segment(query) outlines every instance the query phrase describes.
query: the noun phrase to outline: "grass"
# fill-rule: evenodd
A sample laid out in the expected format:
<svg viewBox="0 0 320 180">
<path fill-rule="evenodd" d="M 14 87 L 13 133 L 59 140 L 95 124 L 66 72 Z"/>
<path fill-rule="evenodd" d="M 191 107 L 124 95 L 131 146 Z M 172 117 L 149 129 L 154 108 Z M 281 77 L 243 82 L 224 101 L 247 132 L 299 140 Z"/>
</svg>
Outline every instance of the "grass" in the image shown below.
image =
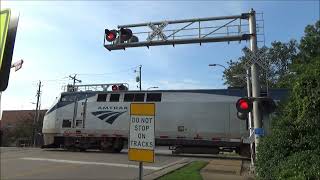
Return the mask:
<svg viewBox="0 0 320 180">
<path fill-rule="evenodd" d="M 159 180 L 202 180 L 202 176 L 200 175 L 200 171 L 203 167 L 207 165 L 208 162 L 200 161 L 195 161 L 183 167 L 168 174 L 159 178 Z"/>
</svg>

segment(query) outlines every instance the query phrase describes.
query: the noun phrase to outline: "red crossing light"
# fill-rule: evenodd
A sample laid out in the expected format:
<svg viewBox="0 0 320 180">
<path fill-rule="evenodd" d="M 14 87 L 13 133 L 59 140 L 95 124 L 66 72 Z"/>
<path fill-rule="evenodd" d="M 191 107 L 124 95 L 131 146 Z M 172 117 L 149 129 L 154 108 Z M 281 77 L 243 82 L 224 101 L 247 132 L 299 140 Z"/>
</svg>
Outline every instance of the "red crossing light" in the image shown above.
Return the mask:
<svg viewBox="0 0 320 180">
<path fill-rule="evenodd" d="M 112 87 L 112 91 L 118 91 L 118 86 L 117 85 L 113 85 Z"/>
<path fill-rule="evenodd" d="M 121 36 L 120 34 L 121 38 L 121 41 L 127 41 L 132 37 L 132 33 L 131 29 L 120 28 L 120 32 Z"/>
<path fill-rule="evenodd" d="M 238 112 L 242 113 L 246 113 L 244 114 L 251 112 L 252 108 L 252 101 L 248 98 L 241 98 L 237 101 L 236 105 L 236 109 L 237 107 Z"/>
<path fill-rule="evenodd" d="M 108 42 L 111 42 L 115 40 L 117 35 L 117 31 L 115 30 L 111 30 L 105 29 L 105 37 Z"/>
</svg>

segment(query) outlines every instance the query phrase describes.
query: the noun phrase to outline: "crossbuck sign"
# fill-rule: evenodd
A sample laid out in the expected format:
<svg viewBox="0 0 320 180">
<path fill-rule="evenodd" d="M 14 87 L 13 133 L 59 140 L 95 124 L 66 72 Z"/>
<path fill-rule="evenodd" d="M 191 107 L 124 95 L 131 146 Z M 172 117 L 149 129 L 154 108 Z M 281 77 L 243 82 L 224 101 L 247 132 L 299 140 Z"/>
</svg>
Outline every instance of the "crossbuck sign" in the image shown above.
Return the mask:
<svg viewBox="0 0 320 180">
<path fill-rule="evenodd" d="M 248 57 L 248 59 L 246 60 L 244 65 L 246 69 L 250 68 L 252 64 L 256 63 L 262 68 L 265 70 L 269 69 L 268 68 L 268 59 L 266 53 L 262 51 L 257 51 L 257 53 L 252 53 L 252 50 L 251 52 L 250 50 L 245 52 L 246 57 Z"/>
<path fill-rule="evenodd" d="M 148 36 L 147 41 L 150 41 L 154 39 L 154 37 L 158 36 L 157 35 L 163 40 L 167 40 L 167 36 L 161 31 L 168 25 L 168 22 L 164 21 L 166 22 L 162 22 L 158 27 L 155 25 L 151 23 L 148 24 L 148 26 L 154 31 Z"/>
</svg>

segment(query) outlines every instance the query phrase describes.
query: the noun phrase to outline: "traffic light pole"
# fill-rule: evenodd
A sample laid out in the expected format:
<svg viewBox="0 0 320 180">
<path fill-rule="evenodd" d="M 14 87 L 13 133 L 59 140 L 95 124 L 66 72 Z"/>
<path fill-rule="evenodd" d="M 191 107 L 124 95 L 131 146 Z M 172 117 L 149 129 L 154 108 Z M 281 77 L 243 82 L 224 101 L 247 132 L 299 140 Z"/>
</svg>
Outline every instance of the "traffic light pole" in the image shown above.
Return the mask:
<svg viewBox="0 0 320 180">
<path fill-rule="evenodd" d="M 139 68 L 139 85 L 140 91 L 142 90 L 141 83 L 142 85 L 141 80 L 141 71 L 142 65 L 140 65 Z"/>
<path fill-rule="evenodd" d="M 250 38 L 250 49 L 252 53 L 256 53 L 257 49 L 257 43 L 256 24 L 256 15 L 255 11 L 251 8 L 249 15 L 249 31 L 251 35 Z M 251 78 L 252 84 L 252 97 L 255 98 L 260 96 L 260 92 L 259 73 L 259 68 L 255 62 L 251 66 L 251 74 L 252 80 Z M 253 114 L 252 112 L 254 124 L 254 129 L 261 128 L 262 126 L 262 122 L 259 108 L 258 103 L 259 102 L 255 101 L 253 103 Z M 257 147 L 259 143 L 259 138 L 260 137 L 255 134 L 255 154 L 257 154 Z"/>
<path fill-rule="evenodd" d="M 252 97 L 251 86 L 251 80 L 250 71 L 248 68 L 246 72 L 247 78 L 246 76 L 247 84 L 247 95 L 249 98 Z M 249 133 L 249 137 L 253 134 L 253 130 L 252 113 L 250 112 L 249 111 L 248 116 Z M 251 166 L 254 167 L 254 155 L 253 142 L 250 142 L 250 152 Z"/>
</svg>

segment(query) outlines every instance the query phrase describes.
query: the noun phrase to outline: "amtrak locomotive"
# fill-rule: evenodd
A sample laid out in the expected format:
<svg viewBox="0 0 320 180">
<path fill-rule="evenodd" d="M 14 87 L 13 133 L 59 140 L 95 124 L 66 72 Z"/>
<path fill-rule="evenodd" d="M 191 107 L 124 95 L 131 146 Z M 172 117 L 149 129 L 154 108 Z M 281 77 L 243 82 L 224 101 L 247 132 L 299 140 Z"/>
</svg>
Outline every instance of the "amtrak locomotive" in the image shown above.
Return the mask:
<svg viewBox="0 0 320 180">
<path fill-rule="evenodd" d="M 172 148 L 177 152 L 210 153 L 218 153 L 222 151 L 235 151 L 241 154 L 248 154 L 249 150 L 249 146 L 245 141 L 249 134 L 247 121 L 237 119 L 236 101 L 241 97 L 246 96 L 246 89 L 240 89 L 194 90 L 167 90 L 145 91 L 129 91 L 126 85 L 121 83 L 119 84 L 106 84 L 84 85 L 68 86 L 67 90 L 58 97 L 53 105 L 46 113 L 43 124 L 44 148 L 62 148 L 83 150 L 90 149 L 100 149 L 105 151 L 120 152 L 127 143 L 129 131 L 130 109 L 130 103 L 155 103 L 156 110 L 155 119 L 155 127 L 156 145 L 168 146 Z M 273 99 L 279 99 L 285 94 L 280 90 L 275 90 L 273 94 Z M 268 127 L 268 120 L 264 117 L 264 126 Z M 108 87 L 112 87 L 112 91 L 108 91 Z"/>
</svg>

